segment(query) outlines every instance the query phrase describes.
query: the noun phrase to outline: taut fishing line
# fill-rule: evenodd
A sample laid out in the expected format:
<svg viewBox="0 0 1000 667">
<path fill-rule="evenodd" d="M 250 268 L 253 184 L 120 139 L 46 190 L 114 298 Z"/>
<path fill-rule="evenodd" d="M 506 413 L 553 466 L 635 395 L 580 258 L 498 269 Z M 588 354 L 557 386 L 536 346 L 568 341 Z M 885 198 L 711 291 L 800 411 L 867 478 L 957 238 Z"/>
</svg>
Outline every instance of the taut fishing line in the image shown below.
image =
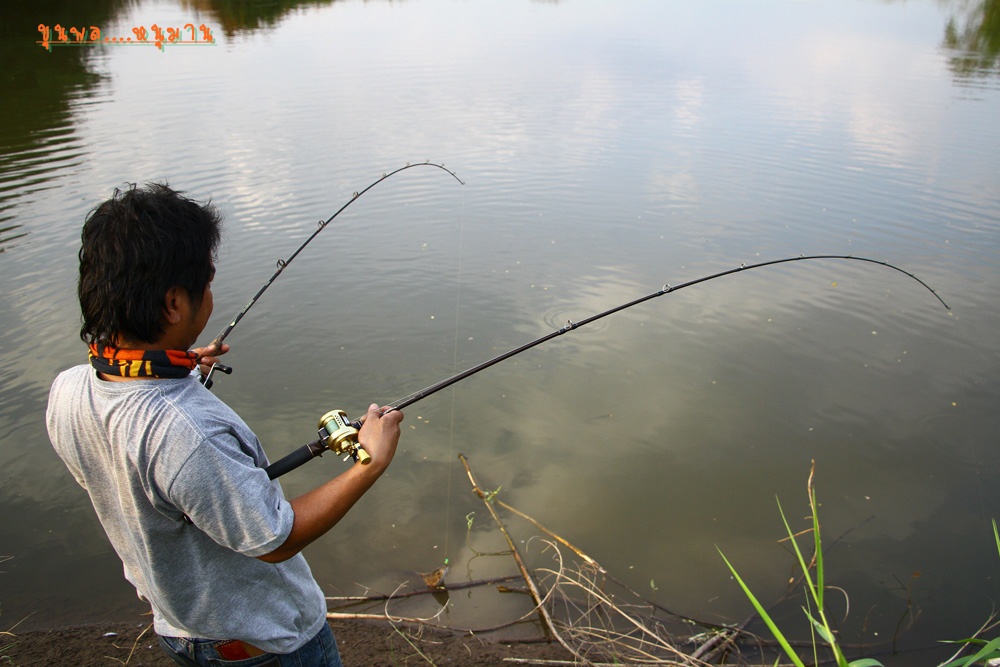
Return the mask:
<svg viewBox="0 0 1000 667">
<path fill-rule="evenodd" d="M 455 412 L 455 390 L 453 389 L 451 400 L 449 438 L 446 508 L 444 520 L 444 544 L 445 542 L 443 569 L 442 577 L 446 572 L 449 565 L 449 553 L 450 535 L 449 531 L 452 493 L 452 471 L 455 459 L 453 454 L 454 444 Z M 462 279 L 464 239 L 465 200 L 463 197 L 459 228 L 458 253 L 455 304 L 455 327 L 453 345 L 453 373 L 457 372 L 458 366 L 458 350 Z"/>
<path fill-rule="evenodd" d="M 389 404 L 386 411 L 400 410 L 485 369 L 559 336 L 613 314 L 661 296 L 669 295 L 682 289 L 744 271 L 787 263 L 823 260 L 842 260 L 868 263 L 894 270 L 914 280 L 931 293 L 947 310 L 951 309 L 934 289 L 910 272 L 884 261 L 849 255 L 802 255 L 793 257 L 748 264 L 676 285 L 666 284 L 659 290 L 576 322 L 568 321 L 565 326 L 425 388 Z M 271 480 L 298 467 L 328 450 L 363 463 L 370 461 L 370 457 L 358 443 L 357 438 L 363 419 L 351 421 L 342 410 L 334 410 L 321 417 L 319 425 L 319 439 L 301 447 L 265 468 Z"/>
</svg>

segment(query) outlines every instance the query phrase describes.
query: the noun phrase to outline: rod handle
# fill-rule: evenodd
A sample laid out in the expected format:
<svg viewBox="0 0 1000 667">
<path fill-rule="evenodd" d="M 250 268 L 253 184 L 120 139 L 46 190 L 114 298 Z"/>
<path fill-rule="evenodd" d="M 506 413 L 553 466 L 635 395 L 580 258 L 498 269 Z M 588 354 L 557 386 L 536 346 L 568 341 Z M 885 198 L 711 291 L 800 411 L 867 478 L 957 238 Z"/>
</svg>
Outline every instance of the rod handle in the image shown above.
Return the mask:
<svg viewBox="0 0 1000 667">
<path fill-rule="evenodd" d="M 268 475 L 269 479 L 274 479 L 301 466 L 316 457 L 321 456 L 326 447 L 322 441 L 316 441 L 305 445 L 269 465 L 265 469 Z"/>
</svg>

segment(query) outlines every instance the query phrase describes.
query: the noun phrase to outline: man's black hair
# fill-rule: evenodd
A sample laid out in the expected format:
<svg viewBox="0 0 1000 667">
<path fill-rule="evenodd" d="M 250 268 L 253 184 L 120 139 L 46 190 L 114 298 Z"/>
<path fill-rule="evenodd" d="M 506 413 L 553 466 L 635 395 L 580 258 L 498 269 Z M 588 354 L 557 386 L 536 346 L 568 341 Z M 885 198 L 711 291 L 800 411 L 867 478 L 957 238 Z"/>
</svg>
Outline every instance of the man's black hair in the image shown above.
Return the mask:
<svg viewBox="0 0 1000 667">
<path fill-rule="evenodd" d="M 175 287 L 183 288 L 197 308 L 213 275 L 216 251 L 220 238 L 221 218 L 214 206 L 189 199 L 165 184 L 151 183 L 142 188 L 130 183 L 126 190 L 116 189 L 112 197 L 89 213 L 83 227 L 78 290 L 83 320 L 80 336 L 87 343 L 119 345 L 127 341 L 153 343 L 162 335 L 166 292 Z"/>
</svg>

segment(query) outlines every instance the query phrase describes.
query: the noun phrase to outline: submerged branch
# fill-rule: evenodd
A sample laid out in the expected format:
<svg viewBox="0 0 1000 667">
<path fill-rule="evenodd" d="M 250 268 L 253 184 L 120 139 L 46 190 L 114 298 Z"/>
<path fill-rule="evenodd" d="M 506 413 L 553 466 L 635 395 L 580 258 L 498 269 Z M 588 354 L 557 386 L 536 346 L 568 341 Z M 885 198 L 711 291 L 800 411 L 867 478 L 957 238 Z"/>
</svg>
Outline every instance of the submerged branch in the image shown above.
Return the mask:
<svg viewBox="0 0 1000 667">
<path fill-rule="evenodd" d="M 558 632 L 549 614 L 544 601 L 533 578 L 524 563 L 512 538 L 497 513 L 491 501 L 492 497 L 484 493 L 479 487 L 475 480 L 466 458 L 463 454 L 459 454 L 459 458 L 462 462 L 474 491 L 483 501 L 507 541 L 513 557 L 535 603 L 537 611 L 545 627 L 564 648 L 585 664 L 591 664 L 589 660 L 578 654 L 576 650 L 565 641 Z"/>
</svg>

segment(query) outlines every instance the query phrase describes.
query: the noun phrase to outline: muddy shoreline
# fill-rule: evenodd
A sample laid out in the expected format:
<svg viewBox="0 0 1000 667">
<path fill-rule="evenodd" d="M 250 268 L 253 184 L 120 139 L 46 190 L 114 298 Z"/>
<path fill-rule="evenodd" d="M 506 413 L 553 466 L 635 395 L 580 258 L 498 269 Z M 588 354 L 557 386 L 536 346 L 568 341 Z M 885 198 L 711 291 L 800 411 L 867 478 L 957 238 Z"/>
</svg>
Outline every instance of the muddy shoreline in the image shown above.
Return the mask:
<svg viewBox="0 0 1000 667">
<path fill-rule="evenodd" d="M 513 664 L 504 658 L 563 660 L 573 659 L 559 644 L 514 642 L 426 630 L 398 631 L 385 622 L 330 621 L 345 667 L 373 667 L 407 665 L 446 665 L 458 667 Z M 0 641 L 0 665 L 20 667 L 106 667 L 126 665 L 130 667 L 176 667 L 160 648 L 146 618 L 132 621 L 83 625 L 46 630 L 14 631 L 13 636 L 3 636 Z"/>
</svg>

